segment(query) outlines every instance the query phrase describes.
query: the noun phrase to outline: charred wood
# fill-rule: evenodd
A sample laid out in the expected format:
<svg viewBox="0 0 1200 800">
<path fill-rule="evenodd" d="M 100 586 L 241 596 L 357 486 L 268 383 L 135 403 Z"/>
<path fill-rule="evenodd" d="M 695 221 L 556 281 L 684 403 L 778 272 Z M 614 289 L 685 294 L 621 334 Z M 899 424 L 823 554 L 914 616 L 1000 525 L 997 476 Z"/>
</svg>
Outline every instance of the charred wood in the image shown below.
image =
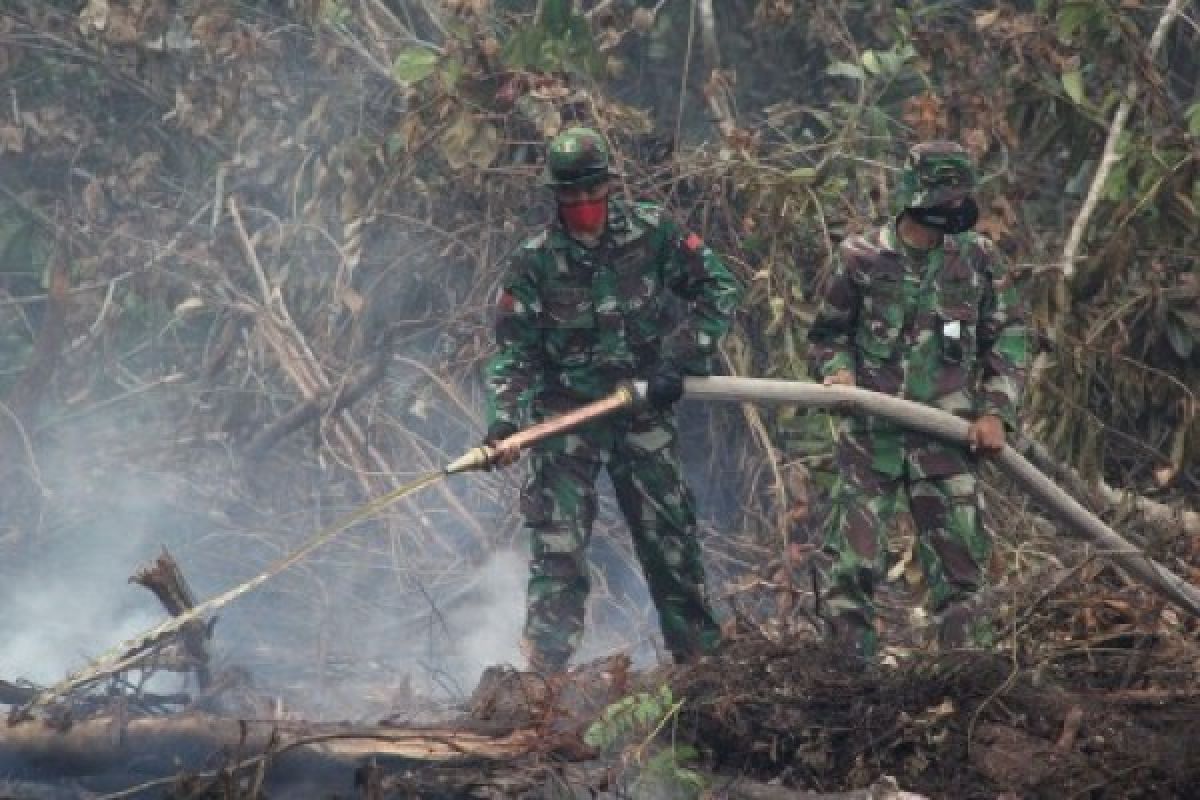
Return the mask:
<svg viewBox="0 0 1200 800">
<path fill-rule="evenodd" d="M 150 590 L 157 598 L 171 616 L 176 617 L 189 611 L 196 605 L 195 596 L 177 563 L 165 547 L 157 560 L 150 566 L 139 571 L 129 580 Z M 198 619 L 183 626 L 180 633 L 187 661 L 195 671 L 200 689 L 206 689 L 212 684 L 212 676 L 209 667 L 210 656 L 207 647 L 207 642 L 211 637 L 211 625 Z"/>
</svg>

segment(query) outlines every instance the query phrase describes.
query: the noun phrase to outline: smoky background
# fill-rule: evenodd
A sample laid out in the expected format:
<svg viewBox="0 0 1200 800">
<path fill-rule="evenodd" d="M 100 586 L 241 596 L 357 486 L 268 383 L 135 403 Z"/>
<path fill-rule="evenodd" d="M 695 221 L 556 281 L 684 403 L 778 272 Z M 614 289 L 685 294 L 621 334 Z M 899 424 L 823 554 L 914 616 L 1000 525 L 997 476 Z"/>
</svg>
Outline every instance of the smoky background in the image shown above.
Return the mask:
<svg viewBox="0 0 1200 800">
<path fill-rule="evenodd" d="M 387 47 L 353 20 L 307 20 L 299 4 L 180 7 L 152 3 L 138 20 L 112 8 L 104 25 L 135 24 L 159 49 L 133 48 L 115 81 L 80 52 L 66 52 L 57 70 L 26 69 L 13 85 L 24 112 L 40 125 L 21 154 L 6 154 L 7 181 L 62 209 L 55 225 L 10 198 L 4 201 L 3 335 L 4 463 L 0 484 L 0 679 L 48 685 L 164 618 L 157 600 L 128 579 L 166 548 L 178 562 L 199 601 L 245 581 L 361 505 L 440 466 L 480 441 L 485 403 L 479 376 L 490 352 L 491 306 L 508 252 L 550 220 L 549 197 L 536 186 L 541 132 L 519 113 L 498 129 L 494 169 L 470 170 L 429 155 L 436 128 L 423 128 L 413 94 L 372 65 L 371 50 Z M 315 719 L 361 719 L 438 713 L 465 700 L 488 664 L 517 664 L 528 565 L 516 502 L 526 467 L 457 477 L 423 489 L 342 534 L 261 588 L 219 610 L 210 645 L 214 671 L 229 670 L 286 711 Z M 760 464 L 738 409 L 710 409 L 681 405 L 682 447 L 690 486 L 697 496 L 714 595 L 727 577 L 753 565 L 733 537 L 743 531 L 744 459 Z M 587 633 L 578 661 L 621 650 L 645 666 L 664 656 L 658 624 L 606 475 L 591 550 L 594 578 Z M 43 13 L 67 35 L 107 36 L 69 3 L 50 3 L 12 15 L 16 27 Z M 634 196 L 662 199 L 653 170 L 632 172 L 626 187 Z M 178 676 L 158 672 L 149 687 L 196 689 Z M 589 122 L 585 109 L 566 103 L 563 121 Z M 700 115 L 686 120 L 685 135 L 708 130 Z M 418 13 L 414 31 L 430 32 Z"/>
</svg>

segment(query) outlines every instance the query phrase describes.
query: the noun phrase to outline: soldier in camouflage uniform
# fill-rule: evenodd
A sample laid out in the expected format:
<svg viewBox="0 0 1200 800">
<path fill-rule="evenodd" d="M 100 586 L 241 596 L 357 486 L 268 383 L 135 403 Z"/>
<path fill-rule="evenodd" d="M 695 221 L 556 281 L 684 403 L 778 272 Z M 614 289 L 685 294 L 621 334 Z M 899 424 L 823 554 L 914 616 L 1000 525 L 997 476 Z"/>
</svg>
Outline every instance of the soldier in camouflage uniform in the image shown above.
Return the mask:
<svg viewBox="0 0 1200 800">
<path fill-rule="evenodd" d="M 972 195 L 977 180 L 968 153 L 952 142 L 932 142 L 916 146 L 909 155 L 893 205 L 896 215 L 886 227 L 844 241 L 809 336 L 811 369 L 826 384 L 853 385 L 933 406 L 971 420 L 967 451 L 873 418 L 844 418 L 836 445 L 839 477 L 825 543 L 833 559 L 824 594 L 835 637 L 868 658 L 876 649 L 872 590 L 886 570 L 887 533 L 902 500 L 906 500 L 917 527 L 919 559 L 939 626 L 939 642 L 947 647 L 987 643 L 987 623 L 971 611 L 970 597 L 983 583 L 992 545 L 981 521 L 975 455 L 997 453 L 1017 427 L 1017 413 L 1028 359 L 1025 308 L 1005 263 L 990 239 L 971 231 L 979 214 Z"/>
<path fill-rule="evenodd" d="M 708 375 L 717 342 L 728 328 L 742 290 L 714 252 L 695 235 L 687 235 L 654 204 L 629 205 L 610 193 L 609 153 L 603 137 L 588 128 L 572 128 L 554 139 L 548 150 L 545 183 L 555 191 L 559 211 L 556 223 L 523 244 L 510 260 L 497 301 L 496 335 L 498 350 L 487 369 L 490 424 L 485 442 L 493 445 L 517 430 L 527 412 L 534 422 L 612 393 L 620 381 L 647 379 L 648 406 L 537 445 L 532 452 L 532 475 L 522 494 L 522 510 L 531 539 L 532 556 L 523 651 L 534 670 L 561 671 L 581 641 L 589 579 L 586 551 L 597 509 L 594 483 L 602 466 L 608 469 L 658 613 L 665 642 L 676 660 L 688 660 L 712 649 L 720 636 L 706 593 L 692 496 L 681 475 L 673 404 L 682 394 L 682 375 Z M 686 318 L 674 325 L 666 301 L 669 291 L 687 303 Z M 515 461 L 516 451 L 498 453 L 502 466 Z"/>
</svg>

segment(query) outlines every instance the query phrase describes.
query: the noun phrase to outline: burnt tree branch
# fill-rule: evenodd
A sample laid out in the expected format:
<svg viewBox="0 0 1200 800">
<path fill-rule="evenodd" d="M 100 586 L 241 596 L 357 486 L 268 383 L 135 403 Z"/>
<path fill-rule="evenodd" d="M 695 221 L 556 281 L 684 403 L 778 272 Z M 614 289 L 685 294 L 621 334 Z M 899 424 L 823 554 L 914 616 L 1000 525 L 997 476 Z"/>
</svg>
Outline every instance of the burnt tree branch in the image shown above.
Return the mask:
<svg viewBox="0 0 1200 800">
<path fill-rule="evenodd" d="M 392 351 L 391 342 L 393 334 L 388 333 L 370 362 L 360 367 L 347 381 L 311 399 L 303 401 L 259 431 L 245 447 L 244 453 L 247 458 L 253 461 L 261 458 L 284 438 L 300 428 L 324 417 L 334 416 L 351 407 L 360 400 L 382 380 L 386 373 L 386 366 Z"/>
<path fill-rule="evenodd" d="M 165 548 L 153 564 L 138 571 L 130 580 L 152 592 L 171 616 L 177 617 L 191 610 L 196 604 L 195 597 L 178 564 Z M 193 663 L 200 689 L 206 689 L 212 684 L 212 676 L 208 666 L 210 658 L 206 644 L 211 635 L 211 626 L 200 620 L 194 620 L 180 629 L 180 637 L 189 660 Z"/>
</svg>

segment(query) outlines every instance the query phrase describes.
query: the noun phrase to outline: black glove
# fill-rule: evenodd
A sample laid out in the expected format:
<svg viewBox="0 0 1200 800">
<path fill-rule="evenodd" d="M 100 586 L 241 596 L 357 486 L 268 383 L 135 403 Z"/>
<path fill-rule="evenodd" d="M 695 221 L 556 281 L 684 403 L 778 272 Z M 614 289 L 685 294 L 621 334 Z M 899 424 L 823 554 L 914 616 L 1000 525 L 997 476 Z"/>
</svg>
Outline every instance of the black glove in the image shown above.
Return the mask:
<svg viewBox="0 0 1200 800">
<path fill-rule="evenodd" d="M 664 410 L 669 408 L 680 399 L 683 393 L 683 375 L 676 367 L 670 364 L 664 364 L 659 366 L 650 378 L 647 384 L 647 401 L 650 407 L 656 410 Z"/>
<path fill-rule="evenodd" d="M 492 423 L 488 428 L 482 443 L 489 447 L 493 446 L 498 442 L 511 436 L 518 432 L 518 428 L 514 423 L 499 420 Z"/>
</svg>

